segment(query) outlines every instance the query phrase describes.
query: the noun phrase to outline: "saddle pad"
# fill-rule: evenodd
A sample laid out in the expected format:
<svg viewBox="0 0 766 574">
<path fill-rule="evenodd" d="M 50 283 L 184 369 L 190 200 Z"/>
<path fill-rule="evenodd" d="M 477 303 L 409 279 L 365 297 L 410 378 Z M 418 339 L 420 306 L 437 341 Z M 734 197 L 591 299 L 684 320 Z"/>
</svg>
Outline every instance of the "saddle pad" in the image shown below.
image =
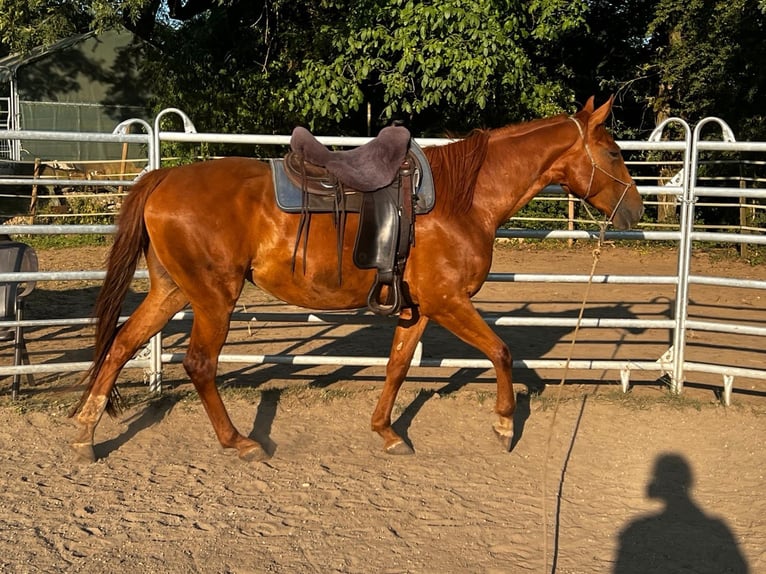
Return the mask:
<svg viewBox="0 0 766 574">
<path fill-rule="evenodd" d="M 292 183 L 285 172 L 284 161 L 281 157 L 268 160 L 270 161 L 277 205 L 285 212 L 294 213 L 300 213 L 302 209 L 303 194 L 301 188 Z M 415 156 L 419 164 L 415 182 L 416 195 L 415 214 L 422 214 L 430 212 L 433 208 L 435 201 L 435 195 L 433 177 L 427 160 L 422 150 L 413 140 L 410 150 Z M 309 211 L 322 212 L 335 212 L 335 199 L 333 195 L 323 196 L 309 194 Z M 359 212 L 361 204 L 361 193 L 348 193 L 346 197 L 346 210 L 352 212 Z"/>
<path fill-rule="evenodd" d="M 303 209 L 303 193 L 301 188 L 292 183 L 285 172 L 284 162 L 282 158 L 270 159 L 276 201 L 279 208 L 287 213 L 301 213 Z M 308 211 L 313 212 L 333 213 L 337 211 L 334 195 L 326 195 L 308 194 Z M 361 207 L 361 194 L 356 192 L 346 194 L 346 203 L 345 210 L 349 212 L 359 212 Z"/>
<path fill-rule="evenodd" d="M 433 176 L 429 163 L 421 147 L 412 138 L 410 147 L 410 151 L 416 158 L 418 165 L 418 171 L 414 182 L 414 186 L 416 197 L 415 214 L 424 214 L 429 212 L 433 209 L 435 202 L 435 192 Z"/>
</svg>

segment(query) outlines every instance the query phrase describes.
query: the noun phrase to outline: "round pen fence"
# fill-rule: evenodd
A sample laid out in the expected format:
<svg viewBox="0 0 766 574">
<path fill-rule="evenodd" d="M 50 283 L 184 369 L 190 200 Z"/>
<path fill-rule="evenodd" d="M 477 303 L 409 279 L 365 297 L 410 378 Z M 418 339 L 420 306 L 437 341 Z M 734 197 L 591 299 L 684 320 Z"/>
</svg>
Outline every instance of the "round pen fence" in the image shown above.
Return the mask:
<svg viewBox="0 0 766 574">
<path fill-rule="evenodd" d="M 710 362 L 689 361 L 685 355 L 690 332 L 730 333 L 766 338 L 766 325 L 760 323 L 689 318 L 689 287 L 696 285 L 716 286 L 724 293 L 730 288 L 766 291 L 766 281 L 745 278 L 695 275 L 691 270 L 691 253 L 703 243 L 730 244 L 742 248 L 766 245 L 763 177 L 707 178 L 699 173 L 701 162 L 730 160 L 736 154 L 749 156 L 735 165 L 765 165 L 757 156 L 766 153 L 766 142 L 737 142 L 724 122 L 711 117 L 699 122 L 693 129 L 684 121 L 673 117 L 659 126 L 647 141 L 618 141 L 646 205 L 657 211 L 658 219 L 635 231 L 606 231 L 603 240 L 672 243 L 677 254 L 676 273 L 663 275 L 641 274 L 630 275 L 543 273 L 489 273 L 488 282 L 559 284 L 630 284 L 673 287 L 675 294 L 667 317 L 648 319 L 586 316 L 578 323 L 581 329 L 658 329 L 666 332 L 671 343 L 661 356 L 636 356 L 626 360 L 579 355 L 576 345 L 571 359 L 515 359 L 512 367 L 537 371 L 570 369 L 595 373 L 614 372 L 627 392 L 633 374 L 640 372 L 666 376 L 672 392 L 680 393 L 689 373 L 705 373 L 719 376 L 724 401 L 729 404 L 735 378 L 766 380 L 766 345 L 762 344 L 753 364 L 720 364 L 713 355 Z M 129 120 L 119 125 L 112 134 L 26 131 L 2 132 L 2 140 L 94 141 L 138 145 L 145 149 L 147 170 L 161 166 L 161 143 L 286 146 L 290 136 L 236 135 L 197 133 L 187 115 L 172 107 L 158 114 L 153 126 L 142 120 Z M 387 356 L 335 355 L 305 353 L 237 354 L 223 352 L 219 357 L 222 364 L 375 367 L 387 364 Z M 386 320 L 363 312 L 334 313 L 314 311 L 269 312 L 237 310 L 231 320 L 253 326 L 283 322 L 317 325 L 368 325 Z M 574 229 L 587 223 L 573 215 L 570 207 L 567 229 L 502 228 L 497 231 L 498 239 L 581 240 L 597 242 L 600 232 L 593 224 L 589 229 Z M 127 366 L 145 370 L 151 390 L 161 391 L 164 364 L 181 362 L 184 354 L 166 350 L 161 332 Z M 115 187 L 129 189 L 130 181 L 94 177 L 87 179 L 45 178 L 2 174 L 0 178 L 0 196 L 19 186 Z M 485 318 L 493 327 L 575 329 L 579 320 L 569 316 L 527 316 L 486 314 Z M 7 235 L 112 234 L 115 225 L 12 224 L 2 226 Z M 57 272 L 43 271 L 31 273 L 0 273 L 0 283 L 24 281 L 101 281 L 105 272 L 92 270 Z M 0 375 L 13 375 L 86 371 L 90 362 L 54 362 L 8 365 L 0 365 Z M 492 369 L 487 359 L 424 356 L 420 347 L 413 360 L 412 367 L 456 369 Z M 61 319 L 53 317 L 40 320 L 0 320 L 0 328 L 20 325 L 29 330 L 56 326 L 83 327 L 91 324 L 90 318 Z M 701 210 L 724 207 L 740 210 L 739 225 L 705 226 L 695 222 Z M 368 138 L 320 137 L 325 145 L 354 146 L 367 142 Z M 167 114 L 183 120 L 184 132 L 161 131 L 160 119 Z M 660 212 L 669 209 L 677 214 L 676 223 L 660 222 Z M 417 139 L 421 146 L 444 145 L 449 139 Z M 188 321 L 192 316 L 189 310 L 176 314 L 173 321 Z M 720 134 L 715 140 L 701 139 L 703 130 Z M 146 279 L 146 270 L 138 270 L 136 278 Z M 554 201 L 570 201 L 559 192 Z M 536 223 L 546 225 L 548 220 L 541 216 Z M 128 133 L 133 127 L 144 133 Z"/>
</svg>

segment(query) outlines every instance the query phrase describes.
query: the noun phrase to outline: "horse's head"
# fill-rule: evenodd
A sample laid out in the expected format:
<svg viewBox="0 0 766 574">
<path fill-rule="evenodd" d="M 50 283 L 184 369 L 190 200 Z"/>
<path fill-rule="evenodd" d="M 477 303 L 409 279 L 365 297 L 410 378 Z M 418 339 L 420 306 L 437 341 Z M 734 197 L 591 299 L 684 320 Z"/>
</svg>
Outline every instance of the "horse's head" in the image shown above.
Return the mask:
<svg viewBox="0 0 766 574">
<path fill-rule="evenodd" d="M 568 153 L 562 157 L 563 180 L 559 182 L 564 188 L 605 214 L 617 229 L 628 229 L 638 222 L 643 213 L 643 203 L 635 184 L 627 169 L 618 146 L 606 129 L 605 122 L 611 112 L 613 97 L 595 111 L 592 96 L 580 112 L 569 118 L 577 132 L 577 141 Z"/>
</svg>

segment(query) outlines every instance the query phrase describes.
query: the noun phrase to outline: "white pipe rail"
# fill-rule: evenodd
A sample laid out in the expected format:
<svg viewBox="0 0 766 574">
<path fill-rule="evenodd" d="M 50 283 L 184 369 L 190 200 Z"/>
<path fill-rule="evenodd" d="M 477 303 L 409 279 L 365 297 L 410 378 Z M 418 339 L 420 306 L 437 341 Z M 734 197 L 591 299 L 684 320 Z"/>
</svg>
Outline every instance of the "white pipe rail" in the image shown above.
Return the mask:
<svg viewBox="0 0 766 574">
<path fill-rule="evenodd" d="M 639 192 L 643 195 L 675 195 L 681 208 L 681 222 L 679 230 L 665 231 L 634 230 L 625 232 L 607 231 L 604 239 L 674 242 L 678 244 L 677 275 L 671 276 L 621 275 L 595 275 L 591 280 L 598 284 L 639 284 L 668 285 L 676 288 L 673 318 L 646 319 L 583 318 L 582 328 L 661 329 L 671 332 L 673 346 L 660 360 L 622 360 L 572 359 L 569 368 L 577 370 L 619 370 L 623 389 L 628 390 L 631 371 L 649 371 L 669 374 L 673 391 L 681 393 L 687 372 L 711 373 L 723 376 L 724 400 L 729 403 L 734 377 L 766 379 L 766 370 L 744 366 L 719 365 L 685 361 L 686 330 L 766 336 L 766 328 L 722 321 L 689 320 L 688 315 L 688 288 L 693 284 L 766 290 L 766 281 L 693 275 L 689 271 L 694 242 L 766 244 L 766 234 L 694 231 L 694 211 L 699 196 L 766 199 L 766 190 L 722 188 L 698 185 L 696 175 L 700 151 L 739 151 L 766 152 L 766 142 L 736 142 L 728 127 L 718 119 L 706 118 L 693 131 L 683 119 L 671 118 L 657 128 L 647 142 L 629 141 L 617 142 L 624 151 L 682 152 L 683 160 L 668 162 L 679 165 L 685 175 L 676 186 L 644 185 L 639 178 Z M 157 115 L 153 126 L 142 120 L 128 120 L 118 126 L 113 134 L 85 134 L 77 132 L 9 131 L 2 134 L 9 139 L 138 143 L 147 145 L 149 168 L 160 167 L 161 142 L 217 143 L 285 146 L 289 144 L 289 135 L 242 135 L 197 133 L 192 122 L 181 110 L 170 108 Z M 253 355 L 221 354 L 221 363 L 316 365 L 384 366 L 387 357 L 291 355 Z M 367 313 L 324 313 L 307 311 L 302 313 L 233 313 L 233 321 L 276 322 L 378 324 L 382 319 Z M 149 369 L 152 390 L 161 390 L 162 364 L 180 362 L 182 354 L 163 352 L 160 334 L 147 345 L 147 358 L 134 359 L 128 366 Z M 114 225 L 6 225 L 2 230 L 9 234 L 109 234 L 115 231 Z M 499 229 L 498 238 L 570 239 L 595 240 L 600 234 L 594 230 L 553 230 Z M 493 326 L 544 327 L 574 327 L 578 320 L 567 317 L 522 317 L 485 315 L 485 320 Z M 0 272 L 0 281 L 104 280 L 102 271 L 66 271 L 9 274 Z M 586 283 L 590 278 L 581 274 L 526 274 L 489 273 L 488 282 Z M 0 194 L 4 185 L 131 185 L 129 181 L 4 178 L 0 179 Z M 0 374 L 84 371 L 91 365 L 88 361 L 39 365 L 0 366 Z M 434 367 L 490 369 L 492 364 L 486 359 L 427 359 L 418 354 L 413 361 L 414 367 Z M 565 360 L 514 360 L 513 367 L 520 369 L 563 369 Z M 93 324 L 90 319 L 52 319 L 19 322 L 26 327 Z M 702 141 L 699 137 L 701 126 L 716 121 L 721 128 L 724 141 Z M 161 131 L 160 118 L 167 114 L 175 114 L 183 120 L 184 132 Z M 371 139 L 319 136 L 324 145 L 350 146 L 362 145 Z M 663 130 L 671 124 L 678 124 L 686 134 L 683 141 L 662 141 Z M 452 140 L 415 138 L 421 146 L 443 145 Z M 147 133 L 126 135 L 126 129 L 137 123 Z M 191 320 L 191 311 L 177 313 L 173 320 Z M 147 271 L 143 269 L 137 272 L 136 278 L 147 278 Z M 0 326 L 14 326 L 17 322 L 3 321 Z"/>
</svg>

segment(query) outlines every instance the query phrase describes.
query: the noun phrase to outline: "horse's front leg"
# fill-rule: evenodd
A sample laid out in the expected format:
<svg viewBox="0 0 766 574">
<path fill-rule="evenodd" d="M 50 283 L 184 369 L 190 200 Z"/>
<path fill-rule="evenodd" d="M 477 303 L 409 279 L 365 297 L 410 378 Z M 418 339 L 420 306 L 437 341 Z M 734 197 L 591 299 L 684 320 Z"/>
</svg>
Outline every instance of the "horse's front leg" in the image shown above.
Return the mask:
<svg viewBox="0 0 766 574">
<path fill-rule="evenodd" d="M 386 381 L 371 419 L 371 428 L 383 438 L 385 452 L 392 454 L 412 454 L 412 449 L 393 429 L 391 425 L 391 415 L 398 392 L 404 380 L 412 360 L 415 350 L 428 322 L 428 318 L 416 309 L 404 309 L 400 315 L 394 335 L 389 359 L 386 370 Z"/>
<path fill-rule="evenodd" d="M 432 319 L 487 356 L 496 370 L 497 392 L 495 411 L 498 417 L 493 426 L 494 432 L 505 448 L 509 450 L 513 439 L 513 419 L 516 403 L 511 374 L 512 356 L 508 347 L 483 319 L 468 298 L 443 302 L 431 315 Z"/>
</svg>

